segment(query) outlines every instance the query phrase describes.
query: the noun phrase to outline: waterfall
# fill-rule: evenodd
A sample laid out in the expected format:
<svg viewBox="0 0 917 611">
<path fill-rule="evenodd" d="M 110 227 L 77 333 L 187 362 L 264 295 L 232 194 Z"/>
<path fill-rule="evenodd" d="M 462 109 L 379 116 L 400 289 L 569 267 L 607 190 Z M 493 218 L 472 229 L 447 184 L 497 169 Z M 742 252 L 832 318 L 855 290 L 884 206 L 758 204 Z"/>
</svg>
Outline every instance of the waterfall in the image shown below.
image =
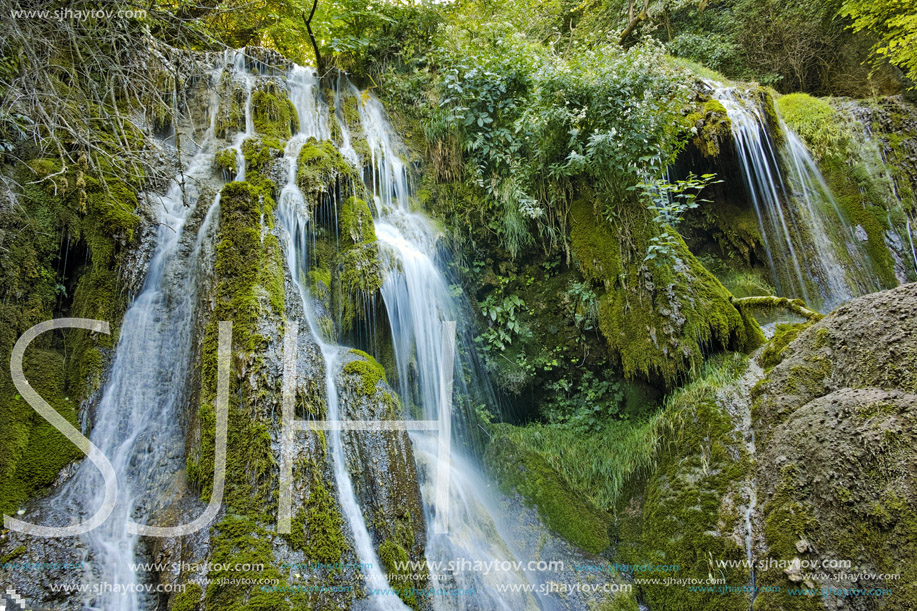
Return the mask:
<svg viewBox="0 0 917 611">
<path fill-rule="evenodd" d="M 190 160 L 181 160 L 186 169 L 172 181 L 164 196 L 148 195 L 158 214 L 154 251 L 142 289 L 125 312 L 108 379 L 102 390 L 90 438 L 112 462 L 119 484 L 119 499 L 107 522 L 85 536 L 94 573 L 92 579 L 104 585 L 118 585 L 120 591 L 107 591 L 103 586 L 98 594 L 83 601 L 85 609 L 135 611 L 145 606 L 137 590 L 138 576 L 131 566 L 136 560 L 138 536 L 127 531 L 130 519 L 143 524 L 170 503 L 175 474 L 184 467 L 184 434 L 180 414 L 188 394 L 189 365 L 192 360 L 193 321 L 203 274 L 201 267 L 211 243 L 211 229 L 219 207 L 219 194 L 206 203 L 202 186 L 212 174 L 212 160 L 219 143 L 213 132 L 219 100 L 212 92 L 224 72 L 221 65 L 210 72 L 209 126 Z M 52 501 L 53 512 L 63 511 L 67 516 L 92 514 L 99 498 L 100 476 L 92 463 L 85 461 Z M 196 232 L 189 232 L 189 223 L 200 206 L 209 206 Z M 230 73 L 250 83 L 236 55 Z M 250 111 L 246 110 L 246 123 L 250 126 Z M 239 144 L 245 138 L 243 133 L 235 138 Z M 238 173 L 244 175 L 244 162 Z"/>
<path fill-rule="evenodd" d="M 281 161 L 285 174 L 275 210 L 278 235 L 284 239 L 286 262 L 303 305 L 308 331 L 322 358 L 327 421 L 341 420 L 346 407 L 339 378 L 349 348 L 341 346 L 307 279 L 313 265 L 317 225 L 336 225 L 346 185 L 332 189 L 317 202 L 308 201 L 296 182 L 300 152 L 309 140 L 336 141 L 341 155 L 364 173 L 384 274 L 377 318 L 375 302 L 365 304 L 369 328 L 384 316 L 391 331 L 397 389 L 408 419 L 439 420 L 441 392 L 441 370 L 444 321 L 457 321 L 458 331 L 454 372 L 456 403 L 467 406 L 473 396 L 492 406 L 496 403 L 472 341 L 466 304 L 456 297 L 446 274 L 433 221 L 412 208 L 412 188 L 402 146 L 386 119 L 381 103 L 373 96 L 359 91 L 342 75 L 336 84 L 332 114 L 313 69 L 293 65 L 285 75 L 253 75 L 250 61 L 241 50 L 222 55 L 209 73 L 208 123 L 200 138 L 188 137 L 181 172 L 162 195 L 147 195 L 158 206 L 152 258 L 141 290 L 124 315 L 117 344 L 95 414 L 91 439 L 112 462 L 119 484 L 118 502 L 108 521 L 82 538 L 92 573 L 86 580 L 106 587 L 94 589 L 80 602 L 87 611 L 131 611 L 158 608 L 159 598 L 142 592 L 150 577 L 134 567 L 144 551 L 138 535 L 129 532 L 128 523 L 153 524 L 181 494 L 180 476 L 185 466 L 186 425 L 184 416 L 190 396 L 200 302 L 206 298 L 207 265 L 213 260 L 215 226 L 220 210 L 219 180 L 214 173 L 213 158 L 228 147 L 238 159 L 235 181 L 246 177 L 243 143 L 256 136 L 251 97 L 265 78 L 284 86 L 299 118 L 299 130 L 286 142 Z M 513 544 L 514 529 L 476 460 L 466 450 L 481 433 L 474 420 L 460 409 L 453 421 L 448 495 L 436 495 L 439 454 L 436 435 L 418 431 L 410 434 L 426 524 L 434 525 L 436 516 L 448 515 L 445 533 L 426 528 L 426 558 L 432 562 L 501 563 L 515 568 L 503 571 L 459 571 L 432 585 L 475 589 L 474 597 L 433 597 L 436 609 L 554 609 L 558 602 L 544 594 L 504 593 L 496 587 L 542 585 L 537 573 L 523 571 L 522 551 Z M 389 587 L 374 541 L 374 525 L 368 523 L 355 482 L 362 465 L 350 464 L 352 439 L 331 428 L 326 437 L 336 495 L 368 589 Z M 46 505 L 53 520 L 61 524 L 95 512 L 102 476 L 85 460 Z M 218 135 L 227 83 L 232 103 L 239 106 L 237 131 Z M 358 153 L 343 110 L 344 100 L 356 97 L 359 128 L 366 140 Z M 407 609 L 398 596 L 379 594 L 360 601 L 360 608 L 399 611 Z M 369 330 L 369 343 L 383 328 Z"/>
<path fill-rule="evenodd" d="M 475 353 L 470 337 L 464 332 L 462 312 L 436 259 L 437 255 L 435 232 L 425 216 L 410 209 L 412 191 L 406 166 L 381 104 L 374 96 L 367 96 L 360 106 L 361 123 L 371 152 L 371 186 L 377 215 L 376 238 L 394 262 L 381 290 L 393 336 L 400 392 L 403 400 L 419 407 L 425 419 L 439 419 L 440 367 L 443 356 L 441 327 L 444 320 L 458 320 L 458 358 L 456 362 L 456 388 L 461 394 L 470 392 L 464 384 L 465 372 L 479 369 L 469 358 Z M 457 558 L 479 561 L 518 561 L 518 552 L 512 549 L 499 510 L 487 493 L 489 487 L 471 460 L 456 451 L 449 466 L 452 485 L 448 498 L 449 531 L 447 535 L 428 531 L 427 556 L 430 561 L 446 561 Z M 511 609 L 516 607 L 493 588 L 494 583 L 464 583 L 460 587 L 476 586 L 475 608 Z M 417 461 L 430 466 L 421 473 L 437 473 L 437 450 L 435 441 L 428 436 L 412 434 Z M 447 510 L 437 507 L 432 482 L 421 482 L 429 523 L 438 512 Z M 500 583 L 530 584 L 529 574 L 517 572 L 500 575 Z M 529 599 L 523 603 L 527 609 L 539 605 L 551 609 L 553 601 Z M 436 600 L 441 608 L 465 608 L 460 600 Z"/>
<path fill-rule="evenodd" d="M 828 310 L 855 297 L 881 288 L 861 240 L 845 219 L 810 153 L 797 135 L 784 123 L 778 119 L 784 142 L 779 150 L 770 133 L 760 103 L 735 87 L 724 87 L 716 83 L 708 83 L 714 90 L 713 97 L 723 104 L 732 125 L 732 133 L 745 188 L 754 208 L 770 274 L 778 293 L 790 297 L 801 297 L 812 307 Z"/>
<path fill-rule="evenodd" d="M 342 419 L 335 375 L 341 366 L 340 359 L 342 348 L 325 337 L 313 309 L 306 280 L 309 267 L 309 248 L 310 220 L 305 201 L 296 184 L 297 160 L 303 144 L 308 138 L 329 139 L 328 123 L 324 114 L 328 109 L 321 104 L 315 72 L 296 66 L 288 78 L 292 101 L 299 114 L 301 129 L 288 143 L 285 152 L 285 159 L 288 163 L 287 183 L 282 190 L 277 215 L 287 235 L 286 257 L 293 281 L 300 294 L 310 331 L 320 350 L 324 363 L 327 413 L 327 420 L 334 421 Z M 388 585 L 364 517 L 358 502 L 346 461 L 341 430 L 328 430 L 328 445 L 332 459 L 333 472 L 342 512 L 353 536 L 358 559 L 366 568 L 367 588 L 385 589 Z M 407 609 L 397 596 L 374 596 L 373 601 L 376 608 L 385 611 L 394 611 Z"/>
<path fill-rule="evenodd" d="M 339 124 L 340 153 L 354 164 L 362 164 L 352 145 L 352 135 L 341 111 L 345 96 L 358 96 L 361 126 L 369 146 L 367 186 L 373 195 L 376 237 L 385 256 L 390 259 L 382 290 L 384 306 L 390 322 L 398 372 L 398 390 L 405 404 L 419 406 L 425 419 L 434 420 L 439 416 L 439 368 L 442 357 L 442 321 L 463 319 L 445 277 L 436 264 L 435 233 L 424 215 L 408 210 L 411 191 L 407 170 L 378 100 L 360 93 L 341 76 L 335 91 L 335 116 Z M 301 132 L 288 143 L 285 153 L 287 179 L 280 196 L 277 216 L 287 235 L 287 262 L 304 306 L 307 322 L 324 360 L 328 420 L 339 420 L 341 411 L 335 377 L 344 348 L 334 343 L 320 324 L 306 280 L 310 265 L 309 250 L 316 220 L 310 214 L 296 182 L 297 158 L 307 138 L 331 139 L 323 115 L 326 111 L 316 85 L 312 85 L 312 94 L 290 95 L 300 114 Z M 464 559 L 471 561 L 518 560 L 508 543 L 496 503 L 485 494 L 489 487 L 468 458 L 454 454 L 450 465 L 449 534 L 435 534 L 428 527 L 427 556 L 430 561 Z M 366 576 L 369 587 L 387 586 L 346 463 L 341 432 L 329 431 L 329 446 L 342 510 L 353 537 L 359 561 L 370 567 Z M 520 596 L 511 604 L 489 584 L 475 583 L 476 575 L 455 587 L 477 587 L 473 608 L 516 609 L 520 599 L 529 607 L 538 603 Z M 418 433 L 410 436 L 420 473 L 436 474 L 438 457 L 435 437 Z M 433 480 L 420 481 L 428 525 L 437 513 Z M 378 596 L 371 603 L 377 609 L 405 608 L 396 596 Z M 438 608 L 465 607 L 463 601 L 438 596 L 434 601 Z M 530 583 L 522 573 L 500 574 L 500 583 Z M 468 340 L 460 352 L 474 350 Z M 460 389 L 465 375 L 455 376 Z M 288 78 L 292 90 L 295 77 Z M 457 371 L 463 373 L 460 358 Z"/>
</svg>

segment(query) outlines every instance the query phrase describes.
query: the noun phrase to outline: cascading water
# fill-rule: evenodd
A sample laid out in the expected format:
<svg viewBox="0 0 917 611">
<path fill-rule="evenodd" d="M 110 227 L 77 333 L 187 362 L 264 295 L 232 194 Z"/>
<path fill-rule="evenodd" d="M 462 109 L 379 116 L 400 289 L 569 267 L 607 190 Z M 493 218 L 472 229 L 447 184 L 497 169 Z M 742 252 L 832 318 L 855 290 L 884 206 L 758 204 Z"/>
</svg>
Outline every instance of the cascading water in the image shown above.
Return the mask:
<svg viewBox="0 0 917 611">
<path fill-rule="evenodd" d="M 173 180 L 166 194 L 158 198 L 159 227 L 155 240 L 155 250 L 141 291 L 125 313 L 109 377 L 97 408 L 91 439 L 112 462 L 119 484 L 119 499 L 106 523 L 86 535 L 95 579 L 102 585 L 96 597 L 82 601 L 86 609 L 134 611 L 146 606 L 138 593 L 138 576 L 131 566 L 136 562 L 138 536 L 127 531 L 130 519 L 143 524 L 169 503 L 173 476 L 183 468 L 184 436 L 179 415 L 187 394 L 192 348 L 194 312 L 203 275 L 200 266 L 210 242 L 212 223 L 219 205 L 219 195 L 213 198 L 195 235 L 185 231 L 196 210 L 203 204 L 201 184 L 212 174 L 211 161 L 218 145 L 214 129 L 218 100 L 211 94 L 208 129 L 181 176 Z M 101 477 L 91 463 L 84 462 L 52 503 L 56 510 L 65 509 L 68 515 L 86 515 L 97 502 Z M 242 61 L 230 57 L 231 73 L 250 83 Z M 212 87 L 223 75 L 222 65 L 210 73 Z M 250 112 L 246 111 L 246 124 L 251 125 Z M 245 134 L 235 138 L 240 144 Z"/>
<path fill-rule="evenodd" d="M 261 77 L 250 72 L 251 62 L 241 50 L 223 55 L 220 65 L 210 72 L 209 125 L 180 174 L 161 198 L 154 252 L 142 290 L 126 311 L 108 378 L 97 409 L 91 439 L 111 461 L 119 482 L 119 500 L 107 522 L 84 537 L 94 582 L 118 587 L 103 587 L 82 601 L 83 608 L 102 611 L 156 608 L 159 600 L 139 593 L 151 577 L 136 570 L 140 538 L 128 530 L 128 523 L 153 523 L 178 495 L 176 476 L 184 466 L 186 434 L 181 415 L 190 396 L 197 310 L 213 249 L 214 220 L 219 216 L 220 196 L 206 197 L 207 187 L 218 187 L 211 162 L 217 152 L 228 145 L 238 160 L 235 180 L 245 179 L 244 141 L 256 137 L 251 99 Z M 459 332 L 455 379 L 457 394 L 467 398 L 472 392 L 465 383 L 465 372 L 478 370 L 461 303 L 455 298 L 437 260 L 436 231 L 424 214 L 410 211 L 411 193 L 408 171 L 380 103 L 341 77 L 334 97 L 340 153 L 357 167 L 368 167 L 366 186 L 373 198 L 378 246 L 389 267 L 380 294 L 391 329 L 399 391 L 405 405 L 420 410 L 427 421 L 439 419 L 443 321 L 458 321 Z M 426 552 L 428 561 L 503 562 L 515 568 L 488 574 L 470 571 L 449 576 L 453 587 L 475 589 L 474 598 L 437 597 L 432 600 L 436 609 L 552 609 L 558 605 L 544 594 L 502 593 L 496 586 L 541 584 L 536 573 L 524 572 L 497 499 L 474 461 L 460 452 L 471 425 L 457 417 L 451 461 L 447 534 L 427 529 Z M 310 214 L 328 214 L 336 224 L 342 188 L 329 195 L 330 205 L 311 208 L 297 184 L 298 158 L 307 141 L 332 139 L 332 115 L 322 96 L 314 70 L 294 65 L 281 80 L 298 115 L 300 129 L 285 144 L 286 181 L 278 196 L 277 219 L 286 236 L 286 261 L 302 300 L 309 331 L 323 358 L 328 421 L 343 418 L 337 378 L 348 350 L 334 341 L 307 283 L 316 221 Z M 348 442 L 337 429 L 327 435 L 337 496 L 369 589 L 389 586 L 355 487 Z M 83 463 L 50 502 L 61 522 L 93 512 L 102 478 L 92 464 Z M 436 436 L 411 434 L 427 525 L 446 510 L 434 492 L 439 456 Z M 244 95 L 244 131 L 217 136 L 221 88 L 228 83 Z M 368 145 L 364 160 L 356 151 L 341 109 L 346 96 L 357 96 L 360 125 Z M 407 609 L 397 595 L 371 595 L 361 603 L 385 611 Z M 479 372 L 482 381 L 474 392 L 489 393 L 484 374 Z"/>
<path fill-rule="evenodd" d="M 351 135 L 341 112 L 344 95 L 359 95 L 361 124 L 369 146 L 369 187 L 374 195 L 377 239 L 392 263 L 381 292 L 392 331 L 401 397 L 405 403 L 420 406 L 426 419 L 435 420 L 439 414 L 439 367 L 442 356 L 442 321 L 461 319 L 444 277 L 434 262 L 435 236 L 425 216 L 407 211 L 410 192 L 406 168 L 395 148 L 379 102 L 372 97 L 365 98 L 342 78 L 336 90 L 335 111 L 339 124 L 342 156 L 357 164 L 361 163 L 351 144 Z M 339 419 L 341 413 L 334 374 L 340 367 L 343 348 L 332 342 L 318 321 L 308 287 L 310 235 L 316 230 L 296 182 L 297 158 L 304 142 L 310 137 L 330 139 L 324 108 L 316 86 L 312 86 L 312 94 L 290 95 L 299 112 L 302 129 L 288 144 L 284 155 L 288 166 L 287 181 L 281 194 L 277 216 L 287 235 L 287 262 L 301 296 L 311 334 L 319 346 L 324 362 L 328 420 Z M 462 456 L 453 456 L 450 466 L 451 480 L 449 535 L 435 535 L 428 529 L 427 559 L 517 560 L 501 535 L 499 511 L 483 492 L 489 487 Z M 366 577 L 370 587 L 383 587 L 387 585 L 349 474 L 341 431 L 329 431 L 329 446 L 342 510 L 352 533 L 359 561 L 369 567 Z M 518 595 L 512 604 L 482 583 L 467 583 L 457 587 L 476 587 L 475 608 L 516 609 L 538 604 Z M 418 433 L 411 436 L 417 462 L 426 467 L 420 472 L 436 473 L 437 452 L 436 439 Z M 421 481 L 428 525 L 436 511 L 432 481 Z M 379 609 L 405 608 L 396 596 L 377 596 L 371 602 Z M 501 574 L 501 583 L 530 583 L 523 575 L 517 573 Z M 437 608 L 463 607 L 462 602 L 436 598 Z M 412 359 L 418 369 L 415 376 L 407 370 Z"/>
<path fill-rule="evenodd" d="M 755 210 L 762 241 L 771 275 L 779 294 L 791 297 L 801 297 L 815 308 L 830 309 L 856 296 L 881 288 L 861 243 L 844 218 L 809 152 L 796 134 L 780 121 L 785 143 L 779 152 L 770 135 L 759 102 L 744 97 L 740 89 L 708 83 L 714 89 L 713 97 L 723 104 L 732 125 L 733 138 L 745 186 Z"/>
<path fill-rule="evenodd" d="M 304 142 L 309 138 L 327 139 L 331 136 L 327 126 L 327 108 L 321 105 L 315 72 L 296 66 L 288 79 L 288 85 L 294 94 L 290 96 L 299 114 L 301 129 L 287 144 L 284 157 L 288 163 L 288 180 L 281 194 L 277 215 L 287 235 L 286 258 L 292 277 L 301 297 L 310 331 L 320 350 L 324 362 L 327 417 L 330 421 L 341 420 L 340 402 L 335 376 L 341 365 L 340 358 L 343 348 L 325 338 L 314 313 L 305 278 L 309 269 L 309 248 L 310 220 L 305 201 L 296 184 L 297 160 Z M 358 560 L 365 566 L 367 586 L 372 589 L 385 589 L 388 584 L 372 542 L 371 537 L 357 499 L 344 452 L 341 430 L 329 430 L 328 445 L 332 459 L 334 477 L 342 511 L 353 536 Z M 384 611 L 407 609 L 397 596 L 375 596 L 371 598 L 375 607 Z"/>
<path fill-rule="evenodd" d="M 376 238 L 394 261 L 382 288 L 382 295 L 392 330 L 401 396 L 404 401 L 419 406 L 425 419 L 436 420 L 440 417 L 440 370 L 442 359 L 442 321 L 456 320 L 463 329 L 461 311 L 436 260 L 435 233 L 426 217 L 409 209 L 411 189 L 407 171 L 380 103 L 374 96 L 368 96 L 360 106 L 361 122 L 371 153 L 371 186 L 377 215 Z M 448 496 L 449 535 L 428 531 L 427 558 L 433 561 L 463 558 L 471 561 L 516 560 L 518 555 L 508 542 L 498 509 L 487 495 L 488 486 L 471 462 L 461 455 L 455 455 L 449 466 L 453 485 Z M 475 608 L 510 609 L 514 608 L 553 607 L 549 599 L 507 600 L 493 588 L 494 583 L 465 583 L 459 587 L 476 587 Z M 437 473 L 437 446 L 431 437 L 416 434 L 412 436 L 418 462 L 430 465 L 422 472 Z M 458 340 L 460 347 L 455 379 L 460 393 L 469 392 L 463 383 L 465 370 L 475 371 L 475 363 L 461 362 L 475 351 L 469 340 L 460 332 Z M 437 512 L 447 510 L 437 506 L 431 482 L 424 482 L 423 491 L 429 524 Z M 531 584 L 530 574 L 510 573 L 500 575 L 501 583 Z M 440 608 L 464 608 L 462 601 L 436 600 Z"/>
</svg>

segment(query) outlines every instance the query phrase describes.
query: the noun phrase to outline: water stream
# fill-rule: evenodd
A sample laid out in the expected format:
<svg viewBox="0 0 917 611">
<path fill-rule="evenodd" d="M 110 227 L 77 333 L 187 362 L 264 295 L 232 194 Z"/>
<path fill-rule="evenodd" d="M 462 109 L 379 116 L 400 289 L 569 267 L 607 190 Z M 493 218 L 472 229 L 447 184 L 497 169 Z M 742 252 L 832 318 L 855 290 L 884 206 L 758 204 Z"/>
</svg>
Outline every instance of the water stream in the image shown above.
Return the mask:
<svg viewBox="0 0 917 611">
<path fill-rule="evenodd" d="M 783 134 L 783 147 L 778 147 L 769 132 L 760 102 L 738 88 L 709 83 L 714 90 L 713 97 L 722 103 L 732 124 L 733 138 L 745 187 L 754 208 L 771 278 L 779 295 L 803 298 L 810 306 L 827 311 L 855 297 L 881 288 L 860 238 L 844 217 L 810 153 L 797 135 L 781 120 L 779 126 Z"/>
<path fill-rule="evenodd" d="M 138 536 L 127 531 L 129 520 L 146 523 L 169 503 L 175 474 L 183 468 L 185 431 L 177 417 L 188 394 L 194 315 L 204 271 L 200 269 L 209 246 L 213 221 L 219 208 L 219 195 L 202 202 L 203 186 L 212 174 L 212 159 L 219 145 L 213 131 L 219 99 L 210 95 L 209 126 L 189 161 L 183 160 L 185 171 L 173 180 L 164 196 L 150 195 L 159 218 L 154 251 L 142 289 L 125 312 L 109 376 L 96 409 L 91 439 L 112 462 L 119 484 L 118 502 L 107 522 L 87 535 L 88 554 L 100 592 L 83 600 L 85 609 L 135 611 L 146 606 L 135 589 L 140 578 L 130 565 L 136 561 Z M 99 501 L 100 476 L 93 465 L 85 460 L 52 503 L 55 509 L 64 509 L 68 515 L 88 515 Z M 188 235 L 188 224 L 200 206 L 209 206 L 196 232 Z M 231 57 L 229 74 L 247 81 L 243 64 Z M 222 65 L 209 72 L 212 91 L 224 73 Z M 238 133 L 234 141 L 240 143 L 246 136 Z M 250 111 L 246 111 L 246 123 L 250 126 Z M 244 175 L 244 161 L 240 166 L 239 175 Z"/>
</svg>

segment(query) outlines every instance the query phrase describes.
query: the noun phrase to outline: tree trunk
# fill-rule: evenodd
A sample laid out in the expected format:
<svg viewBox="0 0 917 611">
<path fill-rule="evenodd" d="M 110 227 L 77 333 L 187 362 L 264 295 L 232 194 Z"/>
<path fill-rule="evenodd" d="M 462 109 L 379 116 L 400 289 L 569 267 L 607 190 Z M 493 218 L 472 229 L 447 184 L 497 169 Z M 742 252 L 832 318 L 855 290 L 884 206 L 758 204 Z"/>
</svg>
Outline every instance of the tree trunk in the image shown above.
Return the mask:
<svg viewBox="0 0 917 611">
<path fill-rule="evenodd" d="M 318 0 L 313 0 L 313 6 L 307 19 L 303 12 L 303 17 L 316 59 L 317 69 L 319 78 L 323 77 L 325 73 L 325 67 L 315 38 L 311 28 L 311 22 L 316 10 Z"/>
</svg>

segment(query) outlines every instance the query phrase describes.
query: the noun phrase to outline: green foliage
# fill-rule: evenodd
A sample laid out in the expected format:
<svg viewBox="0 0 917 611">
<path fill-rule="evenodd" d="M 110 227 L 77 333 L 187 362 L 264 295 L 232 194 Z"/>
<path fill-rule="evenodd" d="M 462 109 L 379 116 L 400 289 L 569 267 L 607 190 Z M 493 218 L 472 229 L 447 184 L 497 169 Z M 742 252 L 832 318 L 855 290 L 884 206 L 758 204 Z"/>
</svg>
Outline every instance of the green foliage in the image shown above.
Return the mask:
<svg viewBox="0 0 917 611">
<path fill-rule="evenodd" d="M 912 88 L 917 87 L 917 11 L 909 0 L 844 0 L 842 4 L 840 14 L 851 19 L 853 23 L 849 27 L 858 32 L 866 30 L 879 40 L 872 50 L 876 56 L 884 58 L 901 68 L 912 82 Z"/>
<path fill-rule="evenodd" d="M 444 8 L 442 4 L 431 0 L 419 0 L 415 2 L 388 2 L 384 0 L 329 0 L 319 2 L 313 26 L 322 48 L 322 53 L 332 55 L 339 67 L 362 74 L 378 73 L 390 65 L 401 65 L 423 55 L 429 48 L 433 37 L 443 18 Z"/>
<path fill-rule="evenodd" d="M 559 246 L 564 240 L 562 232 L 572 199 L 582 181 L 588 181 L 605 194 L 613 211 L 617 199 L 627 198 L 626 188 L 638 183 L 643 175 L 661 174 L 679 149 L 682 119 L 679 110 L 686 105 L 687 88 L 680 84 L 677 71 L 668 64 L 660 47 L 642 44 L 626 51 L 609 46 L 560 57 L 529 41 L 505 24 L 445 28 L 444 45 L 437 53 L 441 68 L 439 107 L 425 126 L 428 139 L 446 145 L 456 137 L 464 157 L 466 177 L 486 193 L 487 227 L 512 255 L 517 255 L 539 237 L 550 246 Z"/>
<path fill-rule="evenodd" d="M 639 189 L 654 215 L 653 221 L 662 228 L 661 234 L 650 238 L 650 242 L 644 261 L 651 261 L 659 255 L 674 260 L 676 241 L 668 229 L 674 229 L 684 218 L 685 213 L 696 208 L 702 203 L 710 203 L 710 200 L 698 199 L 699 193 L 708 186 L 723 181 L 714 181 L 715 174 L 704 174 L 699 177 L 690 172 L 687 177 L 672 183 L 659 179 L 653 179 L 639 183 L 633 189 Z"/>
<path fill-rule="evenodd" d="M 626 421 L 612 419 L 606 420 L 600 429 L 556 424 L 531 424 L 521 427 L 497 424 L 497 430 L 508 437 L 520 448 L 536 454 L 550 466 L 576 496 L 587 500 L 596 507 L 611 512 L 630 478 L 652 469 L 655 463 L 660 434 L 660 416 L 658 412 L 649 418 Z"/>
</svg>

